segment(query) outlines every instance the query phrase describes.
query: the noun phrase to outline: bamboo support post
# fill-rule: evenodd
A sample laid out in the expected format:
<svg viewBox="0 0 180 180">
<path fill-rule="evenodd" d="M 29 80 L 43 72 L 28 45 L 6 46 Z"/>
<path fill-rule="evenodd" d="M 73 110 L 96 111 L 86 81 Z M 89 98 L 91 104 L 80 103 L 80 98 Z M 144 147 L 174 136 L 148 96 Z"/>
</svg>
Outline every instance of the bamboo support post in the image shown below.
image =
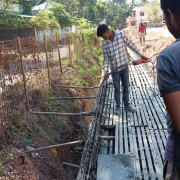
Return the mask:
<svg viewBox="0 0 180 180">
<path fill-rule="evenodd" d="M 99 88 L 99 86 L 89 87 L 83 87 L 73 86 L 69 86 L 57 85 L 56 87 L 68 88 L 81 89 L 92 89 Z"/>
<path fill-rule="evenodd" d="M 72 60 L 71 53 L 70 40 L 69 29 L 68 32 L 68 37 L 67 35 L 68 41 L 68 45 L 69 53 L 70 63 L 70 67 L 72 67 Z"/>
<path fill-rule="evenodd" d="M 31 111 L 30 114 L 37 114 L 52 115 L 67 116 L 91 116 L 91 115 L 95 113 L 93 112 L 88 112 L 74 113 L 64 113 L 50 112 L 37 112 L 33 111 L 35 112 Z"/>
<path fill-rule="evenodd" d="M 65 165 L 78 168 L 81 166 L 75 165 L 70 163 L 62 162 L 63 165 Z"/>
<path fill-rule="evenodd" d="M 25 77 L 24 65 L 22 56 L 22 52 L 20 39 L 21 38 L 17 37 L 18 46 L 20 59 L 22 71 L 24 86 L 26 97 L 27 109 L 29 112 L 29 101 L 27 88 L 26 75 Z"/>
<path fill-rule="evenodd" d="M 88 97 L 53 97 L 50 99 L 55 100 L 65 100 L 78 99 L 93 99 L 97 97 L 95 96 L 90 96 Z"/>
<path fill-rule="evenodd" d="M 27 153 L 29 153 L 41 151 L 50 149 L 63 147 L 72 146 L 76 144 L 82 143 L 86 141 L 82 140 L 78 140 L 80 141 L 75 141 L 61 144 L 49 146 L 35 149 L 28 151 L 24 152 Z"/>
<path fill-rule="evenodd" d="M 56 39 L 58 50 L 59 60 L 61 73 L 62 75 L 62 69 L 61 58 L 59 44 L 57 31 L 56 34 Z"/>
<path fill-rule="evenodd" d="M 44 34 L 44 40 L 45 46 L 46 56 L 47 66 L 48 72 L 49 86 L 51 86 L 51 82 L 50 73 L 49 63 L 48 52 L 47 45 L 46 34 Z"/>
</svg>

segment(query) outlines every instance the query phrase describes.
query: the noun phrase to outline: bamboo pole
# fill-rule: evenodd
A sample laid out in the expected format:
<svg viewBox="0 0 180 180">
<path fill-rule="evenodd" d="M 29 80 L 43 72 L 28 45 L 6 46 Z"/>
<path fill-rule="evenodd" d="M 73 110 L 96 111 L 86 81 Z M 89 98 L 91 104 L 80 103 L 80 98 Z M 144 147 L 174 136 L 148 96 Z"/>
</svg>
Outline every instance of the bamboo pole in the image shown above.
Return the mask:
<svg viewBox="0 0 180 180">
<path fill-rule="evenodd" d="M 66 165 L 78 168 L 81 166 L 75 165 L 70 163 L 62 162 L 63 165 Z"/>
<path fill-rule="evenodd" d="M 57 85 L 56 87 L 68 88 L 81 89 L 92 89 L 99 88 L 99 86 L 89 87 L 83 87 L 73 86 L 69 86 Z"/>
<path fill-rule="evenodd" d="M 64 113 L 50 112 L 41 112 L 31 111 L 30 114 L 40 114 L 49 115 L 53 115 L 68 116 L 90 116 L 95 113 L 93 112 L 88 112 L 74 113 Z"/>
<path fill-rule="evenodd" d="M 68 37 L 67 35 L 68 41 L 68 45 L 69 53 L 70 63 L 70 67 L 72 67 L 72 60 L 71 53 L 70 40 L 69 29 L 68 32 Z"/>
<path fill-rule="evenodd" d="M 25 77 L 24 65 L 22 56 L 22 52 L 20 39 L 21 38 L 17 37 L 18 46 L 20 59 L 22 71 L 23 78 L 24 84 L 24 88 L 26 96 L 27 109 L 29 112 L 29 101 L 27 88 L 26 75 Z"/>
<path fill-rule="evenodd" d="M 49 63 L 48 52 L 47 45 L 46 34 L 44 34 L 44 40 L 46 53 L 46 59 L 47 63 L 48 75 L 49 82 L 49 86 L 51 86 L 51 81 L 50 74 Z"/>
<path fill-rule="evenodd" d="M 65 100 L 78 99 L 93 99 L 97 97 L 95 96 L 90 96 L 88 97 L 53 97 L 50 99 L 57 100 Z"/>
<path fill-rule="evenodd" d="M 83 140 L 78 140 L 80 141 L 75 141 L 61 144 L 49 146 L 35 149 L 28 151 L 24 152 L 27 153 L 29 153 L 41 151 L 49 149 L 58 148 L 63 147 L 70 146 L 81 143 L 86 142 Z"/>
<path fill-rule="evenodd" d="M 59 60 L 61 73 L 62 75 L 62 70 L 61 59 L 60 50 L 59 46 L 58 35 L 56 31 L 56 39 L 58 50 Z"/>
</svg>

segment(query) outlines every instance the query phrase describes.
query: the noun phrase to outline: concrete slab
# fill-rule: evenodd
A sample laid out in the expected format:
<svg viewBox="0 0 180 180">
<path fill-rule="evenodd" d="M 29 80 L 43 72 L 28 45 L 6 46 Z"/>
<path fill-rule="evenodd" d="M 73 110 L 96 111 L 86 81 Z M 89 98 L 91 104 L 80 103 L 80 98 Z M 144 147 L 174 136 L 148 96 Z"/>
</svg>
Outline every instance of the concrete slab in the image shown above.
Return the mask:
<svg viewBox="0 0 180 180">
<path fill-rule="evenodd" d="M 131 158 L 130 154 L 116 155 L 115 154 L 111 155 L 99 154 L 98 157 L 98 161 L 97 176 L 97 180 L 133 180 L 134 178 L 134 174 L 132 162 L 132 158 Z"/>
</svg>

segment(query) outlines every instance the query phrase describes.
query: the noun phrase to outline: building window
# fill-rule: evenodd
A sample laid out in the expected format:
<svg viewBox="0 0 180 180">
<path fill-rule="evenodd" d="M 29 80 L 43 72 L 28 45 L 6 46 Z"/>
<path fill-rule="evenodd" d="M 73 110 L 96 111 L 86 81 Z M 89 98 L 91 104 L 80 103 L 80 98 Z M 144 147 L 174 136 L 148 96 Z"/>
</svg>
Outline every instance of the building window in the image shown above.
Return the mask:
<svg viewBox="0 0 180 180">
<path fill-rule="evenodd" d="M 135 21 L 132 21 L 131 24 L 131 26 L 135 26 Z"/>
<path fill-rule="evenodd" d="M 144 12 L 140 12 L 140 16 L 144 16 Z"/>
<path fill-rule="evenodd" d="M 132 17 L 136 17 L 136 11 L 132 11 Z"/>
</svg>

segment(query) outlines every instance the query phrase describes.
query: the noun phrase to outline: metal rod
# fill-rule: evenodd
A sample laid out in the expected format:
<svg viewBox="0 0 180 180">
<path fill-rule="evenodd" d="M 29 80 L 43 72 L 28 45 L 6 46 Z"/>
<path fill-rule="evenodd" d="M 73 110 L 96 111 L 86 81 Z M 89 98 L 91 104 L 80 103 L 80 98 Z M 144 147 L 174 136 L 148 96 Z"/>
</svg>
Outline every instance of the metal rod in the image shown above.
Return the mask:
<svg viewBox="0 0 180 180">
<path fill-rule="evenodd" d="M 90 96 L 88 97 L 53 97 L 50 99 L 57 100 L 65 100 L 78 99 L 92 99 L 97 97 L 95 96 Z"/>
<path fill-rule="evenodd" d="M 110 140 L 114 140 L 115 138 L 115 136 L 100 136 L 101 139 Z"/>
<path fill-rule="evenodd" d="M 90 89 L 99 88 L 99 86 L 89 87 L 85 87 L 71 86 L 67 86 L 59 85 L 55 87 L 69 88 L 80 89 Z"/>
<path fill-rule="evenodd" d="M 62 162 L 63 165 L 66 165 L 78 168 L 81 166 L 75 165 L 70 163 Z"/>
<path fill-rule="evenodd" d="M 49 146 L 35 149 L 28 151 L 27 151 L 24 153 L 29 153 L 41 151 L 49 149 L 57 148 L 61 147 L 70 146 L 81 143 L 86 142 L 83 140 L 78 140 L 80 141 L 75 141 L 61 144 Z"/>
<path fill-rule="evenodd" d="M 103 129 L 115 129 L 115 125 L 101 125 L 100 128 Z"/>
<path fill-rule="evenodd" d="M 53 115 L 68 116 L 90 116 L 95 113 L 93 112 L 88 112 L 74 113 L 65 113 L 51 112 L 41 112 L 31 111 L 30 114 L 40 114 L 49 115 Z"/>
</svg>

